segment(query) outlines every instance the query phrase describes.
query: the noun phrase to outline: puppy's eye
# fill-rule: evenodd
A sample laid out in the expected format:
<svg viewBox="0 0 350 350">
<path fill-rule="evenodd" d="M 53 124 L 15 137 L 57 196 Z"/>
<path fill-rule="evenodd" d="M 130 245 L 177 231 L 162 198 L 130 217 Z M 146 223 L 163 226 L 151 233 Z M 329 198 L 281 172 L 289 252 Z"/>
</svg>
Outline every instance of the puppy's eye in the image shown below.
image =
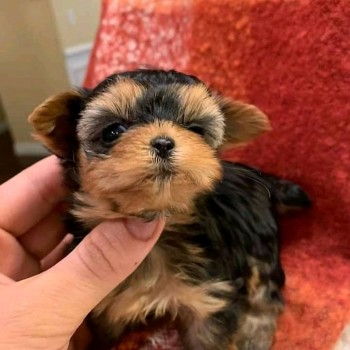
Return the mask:
<svg viewBox="0 0 350 350">
<path fill-rule="evenodd" d="M 122 125 L 118 123 L 115 123 L 110 125 L 102 131 L 102 137 L 103 141 L 107 144 L 109 144 L 120 138 L 118 137 L 128 129 Z"/>
<path fill-rule="evenodd" d="M 205 133 L 205 132 L 204 128 L 199 125 L 195 124 L 191 124 L 193 125 L 188 126 L 188 130 L 189 130 L 195 133 L 203 136 Z"/>
</svg>

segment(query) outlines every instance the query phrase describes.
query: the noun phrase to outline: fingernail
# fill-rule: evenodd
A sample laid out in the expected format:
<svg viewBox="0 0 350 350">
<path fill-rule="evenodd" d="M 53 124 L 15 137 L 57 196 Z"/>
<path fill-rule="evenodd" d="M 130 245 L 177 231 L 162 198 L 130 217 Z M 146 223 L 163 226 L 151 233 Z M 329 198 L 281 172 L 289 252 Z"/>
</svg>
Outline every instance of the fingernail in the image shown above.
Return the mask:
<svg viewBox="0 0 350 350">
<path fill-rule="evenodd" d="M 72 243 L 74 239 L 74 236 L 71 234 L 69 233 L 65 235 L 62 241 L 65 242 L 63 243 L 68 245 Z"/>
<path fill-rule="evenodd" d="M 153 235 L 154 234 L 158 224 L 158 221 L 146 222 L 136 219 L 126 219 L 126 220 L 125 224 L 127 229 L 133 237 L 139 240 L 146 241 L 148 241 Z"/>
</svg>

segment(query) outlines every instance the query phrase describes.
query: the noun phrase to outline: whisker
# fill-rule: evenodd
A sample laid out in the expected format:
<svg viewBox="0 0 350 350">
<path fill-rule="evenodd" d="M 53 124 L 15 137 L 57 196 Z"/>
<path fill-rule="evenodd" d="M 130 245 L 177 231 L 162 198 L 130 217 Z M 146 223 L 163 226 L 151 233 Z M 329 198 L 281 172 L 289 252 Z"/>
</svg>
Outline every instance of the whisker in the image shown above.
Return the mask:
<svg viewBox="0 0 350 350">
<path fill-rule="evenodd" d="M 79 165 L 76 160 L 75 158 L 75 154 L 73 151 L 72 156 L 69 160 L 68 160 L 72 166 L 73 170 L 73 172 L 76 178 L 75 180 L 78 181 L 79 177 L 79 175 L 77 171 L 79 167 Z"/>
<path fill-rule="evenodd" d="M 263 174 L 258 170 L 254 169 L 250 169 L 242 168 L 231 166 L 229 167 L 224 165 L 220 165 L 224 168 L 228 169 L 232 169 L 241 171 L 246 172 L 250 172 L 261 176 Z"/>
<path fill-rule="evenodd" d="M 260 171 L 256 170 L 236 167 L 232 166 L 230 167 L 223 165 L 222 166 L 222 167 L 230 170 L 234 169 L 236 172 L 236 170 L 247 173 L 250 173 L 261 176 L 262 174 Z M 261 181 L 253 177 L 249 176 L 245 174 L 240 174 L 240 176 L 247 178 L 259 184 L 264 187 L 265 190 L 267 191 L 269 199 L 272 197 L 270 189 L 268 188 L 266 184 L 265 184 Z"/>
<path fill-rule="evenodd" d="M 248 178 L 264 187 L 268 194 L 268 197 L 271 198 L 271 191 L 269 189 L 263 182 L 248 176 L 244 175 L 243 176 L 247 178 Z"/>
</svg>

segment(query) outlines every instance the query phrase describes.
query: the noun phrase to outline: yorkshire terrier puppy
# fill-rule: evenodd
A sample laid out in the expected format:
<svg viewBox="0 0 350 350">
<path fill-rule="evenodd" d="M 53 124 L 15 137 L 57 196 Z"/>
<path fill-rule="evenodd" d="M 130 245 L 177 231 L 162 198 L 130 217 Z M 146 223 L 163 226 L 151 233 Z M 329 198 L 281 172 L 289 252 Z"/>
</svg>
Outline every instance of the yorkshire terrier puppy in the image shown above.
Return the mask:
<svg viewBox="0 0 350 350">
<path fill-rule="evenodd" d="M 70 218 L 67 222 L 69 230 L 77 237 L 77 242 L 102 220 L 129 217 L 151 220 L 159 216 L 167 216 L 166 228 L 155 247 L 134 273 L 105 298 L 93 311 L 89 317 L 89 323 L 97 338 L 92 349 L 102 349 L 116 343 L 124 331 L 165 318 L 172 320 L 178 327 L 185 350 L 266 350 L 271 347 L 277 318 L 283 307 L 281 289 L 284 284 L 284 273 L 280 263 L 278 228 L 275 211 L 289 208 L 308 207 L 311 201 L 299 186 L 240 164 L 221 161 L 216 154 L 224 148 L 247 142 L 269 129 L 268 118 L 256 107 L 222 97 L 209 89 L 197 78 L 174 71 L 139 70 L 112 75 L 92 90 L 70 91 L 50 98 L 34 110 L 29 119 L 35 130 L 35 136 L 53 153 L 62 159 L 62 164 L 66 171 L 66 180 L 71 192 Z"/>
</svg>

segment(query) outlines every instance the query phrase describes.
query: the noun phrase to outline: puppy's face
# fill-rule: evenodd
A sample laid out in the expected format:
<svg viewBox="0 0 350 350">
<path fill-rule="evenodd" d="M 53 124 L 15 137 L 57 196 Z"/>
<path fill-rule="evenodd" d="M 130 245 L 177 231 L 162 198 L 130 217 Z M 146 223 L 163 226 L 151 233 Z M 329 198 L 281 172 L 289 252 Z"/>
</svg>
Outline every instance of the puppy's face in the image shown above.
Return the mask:
<svg viewBox="0 0 350 350">
<path fill-rule="evenodd" d="M 228 144 L 245 142 L 269 128 L 267 118 L 255 107 L 232 101 L 216 96 L 201 82 L 195 78 L 176 72 L 152 71 L 136 71 L 116 75 L 107 79 L 92 91 L 84 92 L 70 92 L 53 97 L 46 101 L 33 112 L 29 119 L 36 129 L 36 137 L 44 143 L 52 152 L 65 159 L 74 159 L 78 164 L 80 189 L 75 195 L 80 204 L 75 207 L 75 214 L 84 221 L 97 222 L 103 219 L 124 216 L 138 216 L 150 218 L 159 213 L 171 213 L 188 212 L 197 195 L 210 191 L 221 176 L 221 168 L 216 154 L 217 150 Z"/>
</svg>

